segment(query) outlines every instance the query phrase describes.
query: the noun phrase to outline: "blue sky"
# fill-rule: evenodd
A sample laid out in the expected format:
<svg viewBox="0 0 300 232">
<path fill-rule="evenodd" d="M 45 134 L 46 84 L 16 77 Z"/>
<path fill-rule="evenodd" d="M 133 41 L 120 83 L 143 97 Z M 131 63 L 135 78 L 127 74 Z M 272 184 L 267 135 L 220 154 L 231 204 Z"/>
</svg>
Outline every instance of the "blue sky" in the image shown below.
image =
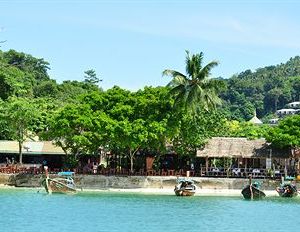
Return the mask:
<svg viewBox="0 0 300 232">
<path fill-rule="evenodd" d="M 50 63 L 50 76 L 60 82 L 67 80 L 83 80 L 84 70 L 95 69 L 99 77 L 104 81 L 100 84 L 105 90 L 115 85 L 134 90 L 148 86 L 165 85 L 170 79 L 161 75 L 164 69 L 173 69 L 185 72 L 185 49 L 195 53 L 204 52 L 204 63 L 214 60 L 220 61 L 219 66 L 213 70 L 212 76 L 216 77 L 220 76 L 227 78 L 242 71 L 285 62 L 290 58 L 300 54 L 300 2 L 289 0 L 285 1 L 251 0 L 239 1 L 235 0 L 173 1 L 169 0 L 137 1 L 131 0 L 107 1 L 85 0 L 78 1 L 58 0 L 46 1 L 38 0 L 8 1 L 0 0 L 0 40 L 7 40 L 1 46 L 1 50 L 15 49 L 46 60 Z"/>
</svg>

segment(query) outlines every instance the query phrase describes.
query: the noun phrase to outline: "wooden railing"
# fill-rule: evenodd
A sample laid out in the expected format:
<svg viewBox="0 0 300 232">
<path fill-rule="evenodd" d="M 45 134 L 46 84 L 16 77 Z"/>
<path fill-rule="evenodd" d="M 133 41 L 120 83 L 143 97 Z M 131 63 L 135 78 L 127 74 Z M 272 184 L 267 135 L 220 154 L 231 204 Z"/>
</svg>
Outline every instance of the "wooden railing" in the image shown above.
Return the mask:
<svg viewBox="0 0 300 232">
<path fill-rule="evenodd" d="M 251 175 L 256 178 L 280 178 L 285 175 L 284 169 L 269 170 L 262 168 L 232 168 L 228 169 L 211 167 L 207 168 L 203 167 L 196 170 L 189 170 L 189 177 L 217 177 L 240 178 L 247 178 Z M 105 175 L 109 175 L 126 176 L 130 175 L 143 176 L 187 176 L 187 171 L 182 169 L 178 170 L 171 169 L 153 170 L 147 170 L 141 169 L 132 173 L 130 170 L 123 168 L 113 169 L 115 168 L 105 168 L 101 170 L 97 170 L 83 171 L 83 169 L 78 168 L 73 170 L 76 174 L 82 174 Z M 0 173 L 25 173 L 38 174 L 43 173 L 42 165 L 25 165 L 21 166 L 17 165 L 0 165 Z M 64 170 L 56 168 L 49 168 L 49 173 L 56 173 Z"/>
</svg>

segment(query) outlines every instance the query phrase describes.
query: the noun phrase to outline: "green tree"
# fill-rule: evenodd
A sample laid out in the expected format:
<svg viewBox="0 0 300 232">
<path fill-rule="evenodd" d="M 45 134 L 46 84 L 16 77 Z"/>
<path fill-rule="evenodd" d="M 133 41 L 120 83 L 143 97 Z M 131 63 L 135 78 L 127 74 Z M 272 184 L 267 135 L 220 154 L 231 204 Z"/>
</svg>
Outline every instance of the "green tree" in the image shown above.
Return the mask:
<svg viewBox="0 0 300 232">
<path fill-rule="evenodd" d="M 32 74 L 35 79 L 35 80 L 39 81 L 44 80 L 49 80 L 49 76 L 47 72 L 50 68 L 49 67 L 49 63 L 43 59 L 41 58 L 36 58 L 28 54 L 27 54 L 13 50 L 9 50 L 8 52 L 3 53 L 3 57 L 5 61 L 9 66 L 18 68 L 24 72 Z"/>
<path fill-rule="evenodd" d="M 189 114 L 183 113 L 175 117 L 175 120 L 171 123 L 176 123 L 177 125 L 176 130 L 177 128 L 176 134 L 172 138 L 173 145 L 178 154 L 185 156 L 194 157 L 196 154 L 197 149 L 203 147 L 209 138 L 213 136 L 218 136 L 224 132 L 225 122 L 226 122 L 224 116 L 220 113 L 216 111 L 209 111 L 201 110 L 195 117 Z"/>
<path fill-rule="evenodd" d="M 49 80 L 47 81 L 43 81 L 35 86 L 34 86 L 33 90 L 34 92 L 34 96 L 37 97 L 46 97 L 57 98 L 58 92 L 59 94 L 58 86 L 54 80 Z"/>
<path fill-rule="evenodd" d="M 93 120 L 94 118 L 89 106 L 85 104 L 69 104 L 64 107 L 55 113 L 50 120 L 48 130 L 43 134 L 43 138 L 53 140 L 55 144 L 61 147 L 67 155 L 73 155 L 76 157 L 81 154 L 86 154 L 93 153 L 98 148 L 98 143 L 94 143 L 93 138 L 94 135 L 92 129 L 100 129 L 93 125 Z"/>
<path fill-rule="evenodd" d="M 83 82 L 75 81 L 63 81 L 63 83 L 59 85 L 58 86 L 58 92 L 56 96 L 56 98 L 64 102 L 72 103 L 76 103 L 79 101 L 79 97 L 84 94 L 86 94 L 89 92 L 95 91 L 99 91 L 98 87 L 97 86 L 88 84 Z"/>
<path fill-rule="evenodd" d="M 269 98 L 274 102 L 274 110 L 275 112 L 278 108 L 278 104 L 279 98 L 282 94 L 282 91 L 281 90 L 277 88 L 272 88 L 274 89 L 271 89 L 268 93 Z"/>
<path fill-rule="evenodd" d="M 31 75 L 24 72 L 20 70 L 15 67 L 4 67 L 0 68 L 0 98 L 4 100 L 5 100 L 12 96 L 23 97 L 31 97 L 32 95 L 32 84 L 34 81 L 33 77 Z"/>
<path fill-rule="evenodd" d="M 215 107 L 216 105 L 221 103 L 220 99 L 217 93 L 220 87 L 220 82 L 208 78 L 212 69 L 218 65 L 219 62 L 213 61 L 202 67 L 203 59 L 203 53 L 197 54 L 191 54 L 186 50 L 186 70 L 187 76 L 177 71 L 167 69 L 163 71 L 163 75 L 171 76 L 174 79 L 167 85 L 171 88 L 171 92 L 175 97 L 175 106 L 183 107 L 189 111 L 195 112 L 202 107 L 206 110 L 208 110 Z"/>
<path fill-rule="evenodd" d="M 0 106 L 0 119 L 6 123 L 6 128 L 1 127 L 9 134 L 10 139 L 18 141 L 19 147 L 19 163 L 22 163 L 23 155 L 23 144 L 26 139 L 33 135 L 32 131 L 33 132 L 35 128 L 36 122 L 39 118 L 39 112 L 36 107 L 33 103 L 32 99 L 20 98 L 11 98 L 6 102 L 2 102 Z"/>
<path fill-rule="evenodd" d="M 147 87 L 143 90 L 140 90 L 135 93 L 131 93 L 116 87 L 115 87 L 105 93 L 104 97 L 97 98 L 98 105 L 107 113 L 114 123 L 110 123 L 105 127 L 104 131 L 106 131 L 110 138 L 107 145 L 113 150 L 115 149 L 124 151 L 125 156 L 129 157 L 130 163 L 130 169 L 133 173 L 134 166 L 134 162 L 137 152 L 142 150 L 153 151 L 160 151 L 164 150 L 168 136 L 171 132 L 167 129 L 168 125 L 168 120 L 171 115 L 170 109 L 172 104 L 166 88 L 158 87 L 157 88 Z"/>
<path fill-rule="evenodd" d="M 97 76 L 96 71 L 92 69 L 88 70 L 83 73 L 85 74 L 84 79 L 85 77 L 84 82 L 86 83 L 96 85 L 103 80 L 100 80 Z"/>
<path fill-rule="evenodd" d="M 278 126 L 271 128 L 269 132 L 266 136 L 267 141 L 272 143 L 273 146 L 280 148 L 290 148 L 299 149 L 300 147 L 300 115 L 297 115 L 293 116 L 289 116 L 285 118 L 279 122 Z"/>
<path fill-rule="evenodd" d="M 227 121 L 225 124 L 225 129 L 222 133 L 222 136 L 237 137 L 245 137 L 249 139 L 255 139 L 264 138 L 267 134 L 271 126 L 267 125 L 256 125 L 252 123 L 248 122 L 239 122 L 234 120 L 232 121 Z"/>
</svg>

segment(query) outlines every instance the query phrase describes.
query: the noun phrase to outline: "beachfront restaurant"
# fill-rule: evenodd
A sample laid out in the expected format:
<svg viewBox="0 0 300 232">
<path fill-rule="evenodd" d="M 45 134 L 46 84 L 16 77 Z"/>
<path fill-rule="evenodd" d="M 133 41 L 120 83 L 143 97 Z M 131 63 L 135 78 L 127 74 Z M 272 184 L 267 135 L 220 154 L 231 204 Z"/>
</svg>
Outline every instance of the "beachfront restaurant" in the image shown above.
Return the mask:
<svg viewBox="0 0 300 232">
<path fill-rule="evenodd" d="M 17 141 L 0 141 L 0 172 L 8 172 L 10 173 L 19 172 L 18 168 L 23 169 L 20 171 L 33 172 L 39 172 L 43 171 L 41 166 L 45 165 L 49 166 L 50 170 L 54 171 L 60 169 L 62 165 L 65 154 L 63 150 L 59 147 L 54 145 L 51 141 L 27 141 L 23 143 L 22 154 L 23 152 L 23 162 L 22 167 L 18 167 L 17 163 L 19 162 L 19 145 Z"/>
<path fill-rule="evenodd" d="M 299 166 L 299 160 L 293 156 L 292 151 L 288 149 L 286 150 L 281 150 L 273 148 L 267 143 L 265 139 L 258 139 L 250 140 L 246 138 L 220 137 L 215 137 L 210 139 L 203 149 L 198 149 L 196 157 L 202 159 L 204 165 L 200 167 L 201 176 L 206 176 L 210 177 L 214 176 L 221 177 L 248 177 L 250 174 L 255 177 L 260 178 L 281 178 L 281 176 L 289 176 L 296 175 L 296 171 Z"/>
</svg>

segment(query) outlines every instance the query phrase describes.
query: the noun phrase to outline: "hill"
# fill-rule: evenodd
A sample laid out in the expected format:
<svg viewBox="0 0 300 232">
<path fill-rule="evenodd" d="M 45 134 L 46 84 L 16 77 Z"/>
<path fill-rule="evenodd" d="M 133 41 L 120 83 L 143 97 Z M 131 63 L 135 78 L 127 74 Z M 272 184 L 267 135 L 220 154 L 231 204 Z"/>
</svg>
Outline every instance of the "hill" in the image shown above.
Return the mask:
<svg viewBox="0 0 300 232">
<path fill-rule="evenodd" d="M 255 71 L 247 70 L 236 75 L 228 79 L 222 79 L 224 82 L 226 87 L 221 96 L 224 101 L 223 108 L 227 115 L 232 119 L 240 120 L 241 121 L 251 119 L 256 108 L 258 117 L 263 118 L 269 118 L 278 109 L 285 107 L 286 104 L 292 101 L 298 101 L 300 98 L 300 57 L 296 56 L 285 63 L 259 68 Z"/>
</svg>

